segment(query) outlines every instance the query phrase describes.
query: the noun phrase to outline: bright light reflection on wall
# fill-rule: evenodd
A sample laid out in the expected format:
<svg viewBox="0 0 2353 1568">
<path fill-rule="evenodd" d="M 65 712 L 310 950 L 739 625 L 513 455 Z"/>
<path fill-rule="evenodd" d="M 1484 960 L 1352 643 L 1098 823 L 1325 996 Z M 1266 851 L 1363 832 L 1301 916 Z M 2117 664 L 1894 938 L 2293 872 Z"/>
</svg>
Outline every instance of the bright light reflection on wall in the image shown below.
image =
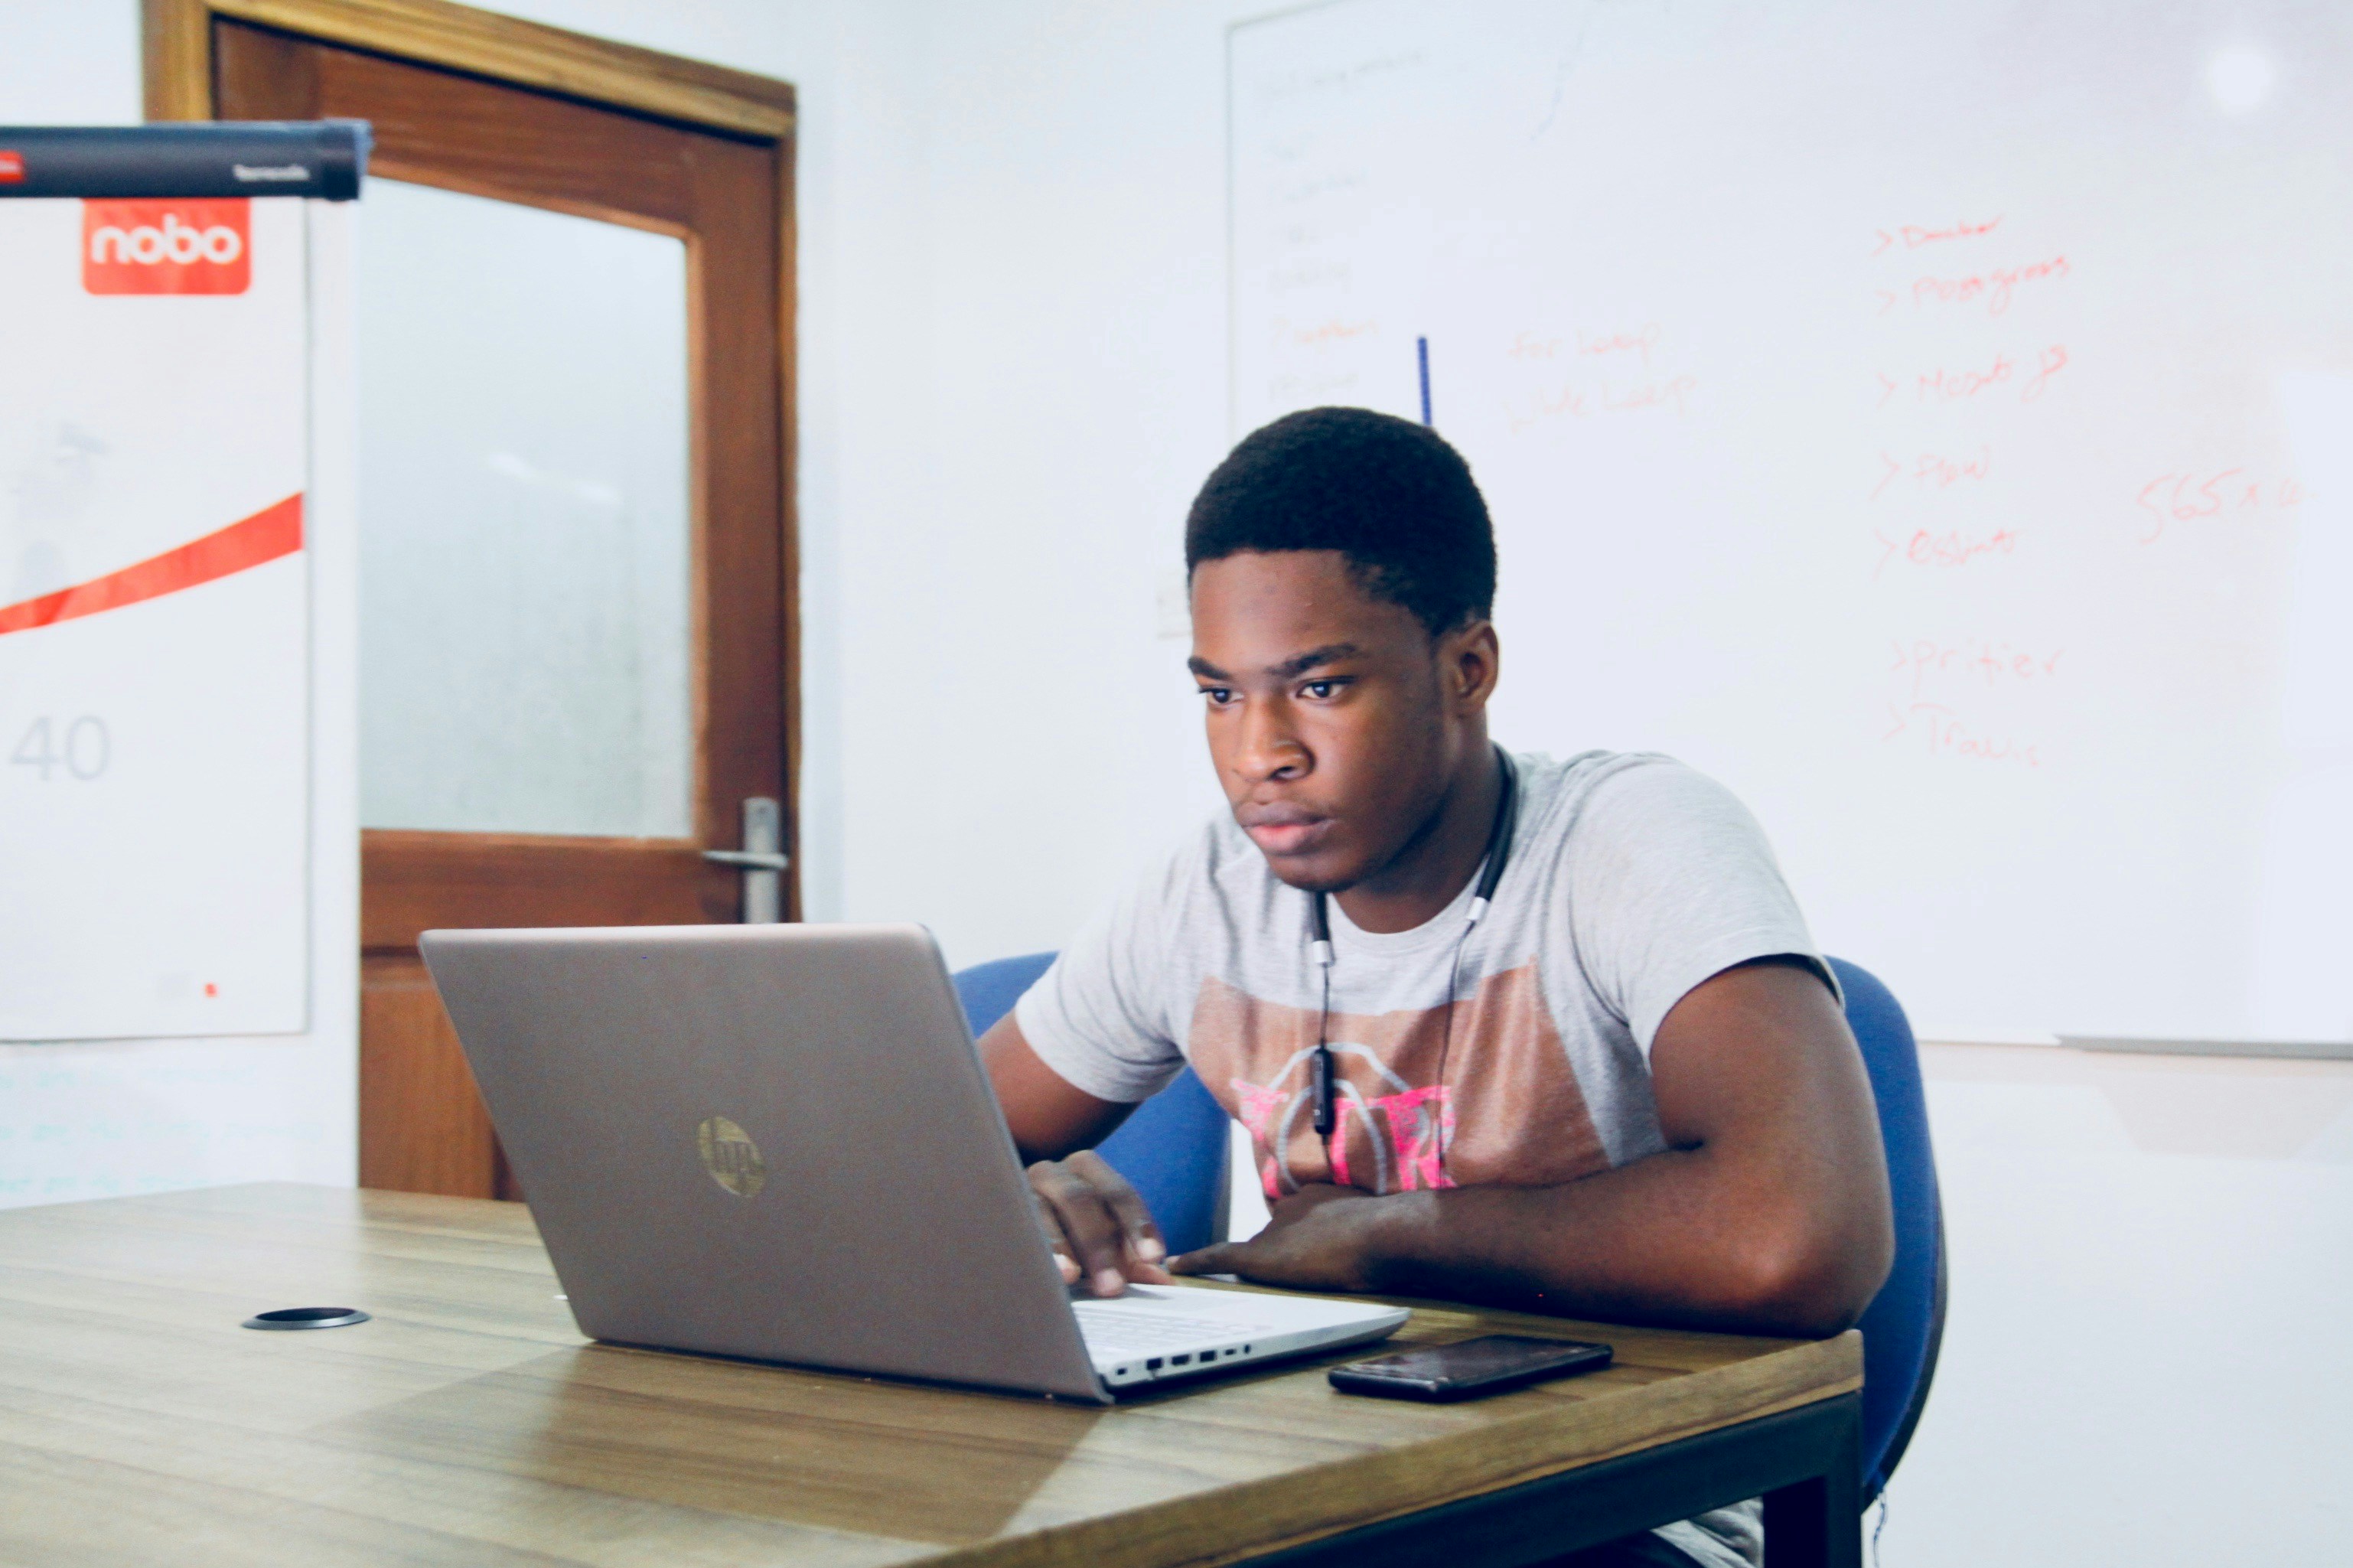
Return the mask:
<svg viewBox="0 0 2353 1568">
<path fill-rule="evenodd" d="M 2253 46 L 2240 45 L 2223 48 L 2210 61 L 2206 74 L 2207 88 L 2218 105 L 2227 112 L 2239 115 L 2255 110 L 2268 99 L 2275 84 L 2276 69 L 2270 53 Z"/>
</svg>

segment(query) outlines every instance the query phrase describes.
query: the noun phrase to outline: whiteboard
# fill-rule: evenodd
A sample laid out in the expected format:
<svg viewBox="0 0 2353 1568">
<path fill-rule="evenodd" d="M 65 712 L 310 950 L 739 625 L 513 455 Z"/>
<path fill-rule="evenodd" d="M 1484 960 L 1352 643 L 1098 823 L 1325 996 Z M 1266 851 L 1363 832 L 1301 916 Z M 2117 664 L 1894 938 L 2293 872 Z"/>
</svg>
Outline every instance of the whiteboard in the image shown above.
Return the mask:
<svg viewBox="0 0 2353 1568">
<path fill-rule="evenodd" d="M 1932 1038 L 2000 1040 L 2070 1035 L 2344 1041 L 2353 1031 L 2353 11 L 2340 5 L 2105 5 L 1811 0 L 1805 5 L 1465 0 L 1343 0 L 1230 32 L 1231 412 L 1238 435 L 1293 408 L 1338 402 L 1417 415 L 1416 340 L 1428 339 L 1434 424 L 1467 456 L 1495 517 L 1502 564 L 1497 737 L 1520 749 L 1663 749 L 1725 780 L 1761 818 L 1824 948 L 1880 972 Z"/>
<path fill-rule="evenodd" d="M 311 464 L 307 228 L 301 198 L 121 201 L 26 197 L 0 207 L 0 1042 L 300 1033 L 310 1021 L 311 593 L 302 520 Z"/>
</svg>

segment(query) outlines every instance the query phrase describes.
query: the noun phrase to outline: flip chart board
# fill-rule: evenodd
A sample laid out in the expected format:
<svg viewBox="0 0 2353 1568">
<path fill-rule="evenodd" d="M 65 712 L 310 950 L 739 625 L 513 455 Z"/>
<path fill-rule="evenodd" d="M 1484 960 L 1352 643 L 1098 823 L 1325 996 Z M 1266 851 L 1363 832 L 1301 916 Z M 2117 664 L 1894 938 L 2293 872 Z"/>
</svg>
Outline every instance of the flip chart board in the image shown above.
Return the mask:
<svg viewBox="0 0 2353 1568">
<path fill-rule="evenodd" d="M 1348 402 L 1418 418 L 1417 341 L 1427 338 L 1434 424 L 1468 456 L 1495 517 L 1502 559 L 1499 739 L 1559 755 L 1593 747 L 1670 751 L 1727 782 L 1765 823 L 1824 947 L 1883 973 L 1929 1035 L 1988 1040 L 2063 1034 L 2328 1041 L 2353 1039 L 2353 14 L 2337 5 L 1989 6 L 1968 0 L 1756 6 L 1713 1 L 1347 0 L 1237 26 L 1229 36 L 1233 419 L 1238 434 L 1297 407 Z"/>
<path fill-rule="evenodd" d="M 60 196 L 0 202 L 0 1040 L 41 1040 L 301 1033 L 309 1017 L 310 596 L 303 538 L 309 459 L 307 234 L 302 197 L 88 199 Z"/>
</svg>

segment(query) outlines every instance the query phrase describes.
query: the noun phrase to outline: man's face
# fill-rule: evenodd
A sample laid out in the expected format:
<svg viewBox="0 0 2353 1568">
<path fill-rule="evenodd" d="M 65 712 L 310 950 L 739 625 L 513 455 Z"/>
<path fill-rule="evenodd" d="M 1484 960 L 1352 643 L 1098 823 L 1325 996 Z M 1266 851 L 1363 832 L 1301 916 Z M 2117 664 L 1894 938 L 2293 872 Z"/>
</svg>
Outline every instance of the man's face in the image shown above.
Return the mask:
<svg viewBox="0 0 2353 1568">
<path fill-rule="evenodd" d="M 1366 594 L 1335 550 L 1240 554 L 1200 565 L 1191 580 L 1194 650 L 1189 665 L 1204 695 L 1208 744 L 1219 778 L 1237 818 L 1282 882 L 1312 891 L 1341 891 L 1382 870 L 1431 821 L 1474 728 L 1493 676 L 1492 633 L 1483 626 L 1433 640 L 1410 611 Z M 1487 652 L 1466 687 L 1461 645 L 1468 637 Z"/>
</svg>

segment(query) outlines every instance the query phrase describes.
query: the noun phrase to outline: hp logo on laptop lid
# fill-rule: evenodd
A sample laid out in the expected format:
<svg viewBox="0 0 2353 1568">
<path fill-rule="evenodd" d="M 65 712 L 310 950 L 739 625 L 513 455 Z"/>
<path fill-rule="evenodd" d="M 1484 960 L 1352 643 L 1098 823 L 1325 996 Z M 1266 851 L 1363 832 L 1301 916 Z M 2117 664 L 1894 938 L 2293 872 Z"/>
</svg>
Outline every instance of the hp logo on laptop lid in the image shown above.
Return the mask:
<svg viewBox="0 0 2353 1568">
<path fill-rule="evenodd" d="M 714 1181 L 733 1194 L 748 1199 L 759 1192 L 765 1181 L 765 1165 L 754 1142 L 738 1124 L 723 1117 L 712 1117 L 701 1122 L 696 1138 L 702 1164 Z"/>
</svg>

